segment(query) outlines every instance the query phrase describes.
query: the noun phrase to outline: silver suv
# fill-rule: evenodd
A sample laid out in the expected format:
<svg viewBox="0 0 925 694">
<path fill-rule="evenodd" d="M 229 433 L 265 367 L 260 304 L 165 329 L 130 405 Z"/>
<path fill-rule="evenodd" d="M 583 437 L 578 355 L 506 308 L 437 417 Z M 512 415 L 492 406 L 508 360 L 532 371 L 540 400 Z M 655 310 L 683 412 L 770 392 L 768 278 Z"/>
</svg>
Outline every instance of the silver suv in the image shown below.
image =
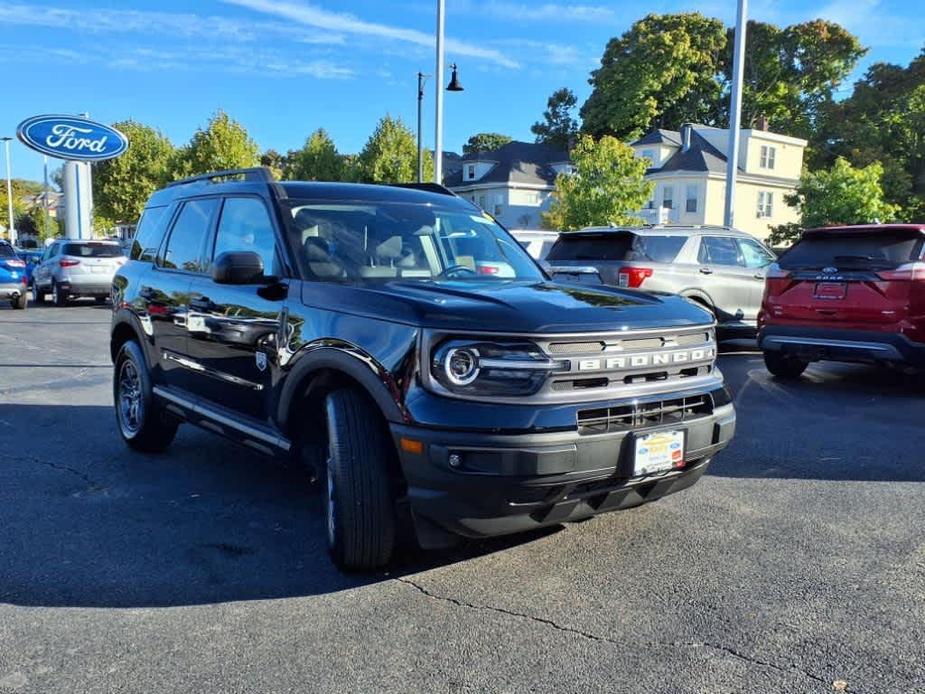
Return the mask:
<svg viewBox="0 0 925 694">
<path fill-rule="evenodd" d="M 547 255 L 547 262 L 558 267 L 573 265 L 596 267 L 604 284 L 679 294 L 700 303 L 714 314 L 720 327 L 755 330 L 762 298 L 766 268 L 777 259 L 771 250 L 747 233 L 726 227 L 694 226 L 653 226 L 649 227 L 596 227 L 562 234 Z"/>
<path fill-rule="evenodd" d="M 44 303 L 47 294 L 51 294 L 56 306 L 65 306 L 70 298 L 92 297 L 100 304 L 110 295 L 114 273 L 127 261 L 121 245 L 115 241 L 57 240 L 48 247 L 33 271 L 33 300 L 37 303 Z"/>
</svg>

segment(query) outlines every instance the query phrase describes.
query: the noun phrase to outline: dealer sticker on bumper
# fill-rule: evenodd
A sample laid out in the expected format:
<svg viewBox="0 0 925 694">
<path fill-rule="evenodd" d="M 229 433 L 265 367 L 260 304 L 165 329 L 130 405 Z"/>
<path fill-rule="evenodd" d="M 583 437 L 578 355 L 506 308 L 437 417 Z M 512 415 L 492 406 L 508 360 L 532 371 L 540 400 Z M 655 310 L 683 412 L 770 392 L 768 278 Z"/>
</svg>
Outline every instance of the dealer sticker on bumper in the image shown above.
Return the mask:
<svg viewBox="0 0 925 694">
<path fill-rule="evenodd" d="M 638 476 L 656 473 L 684 466 L 684 435 L 682 431 L 661 431 L 640 436 L 635 442 L 634 474 Z"/>
</svg>

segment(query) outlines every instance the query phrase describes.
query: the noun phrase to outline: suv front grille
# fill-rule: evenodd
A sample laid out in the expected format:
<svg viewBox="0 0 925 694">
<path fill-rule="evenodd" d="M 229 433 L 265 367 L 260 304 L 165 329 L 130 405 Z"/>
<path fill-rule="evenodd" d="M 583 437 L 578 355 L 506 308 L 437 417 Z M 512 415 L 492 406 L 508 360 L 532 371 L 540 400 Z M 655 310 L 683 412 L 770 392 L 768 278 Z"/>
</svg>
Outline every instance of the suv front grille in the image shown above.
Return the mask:
<svg viewBox="0 0 925 694">
<path fill-rule="evenodd" d="M 577 413 L 578 427 L 579 434 L 586 435 L 611 433 L 683 422 L 695 418 L 710 415 L 713 411 L 713 402 L 709 393 L 695 396 L 653 402 L 637 403 L 605 408 L 582 410 Z"/>
</svg>

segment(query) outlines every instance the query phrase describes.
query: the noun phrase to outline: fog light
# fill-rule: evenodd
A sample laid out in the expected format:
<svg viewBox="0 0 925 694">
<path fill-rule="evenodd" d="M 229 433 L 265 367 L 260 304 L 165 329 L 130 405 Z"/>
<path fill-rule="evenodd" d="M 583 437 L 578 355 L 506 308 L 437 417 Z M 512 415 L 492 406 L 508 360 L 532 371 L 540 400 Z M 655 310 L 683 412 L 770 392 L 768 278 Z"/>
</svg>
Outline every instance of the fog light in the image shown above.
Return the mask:
<svg viewBox="0 0 925 694">
<path fill-rule="evenodd" d="M 462 463 L 462 459 L 460 454 L 456 453 L 450 453 L 448 460 L 450 467 L 456 468 L 460 467 Z"/>
</svg>

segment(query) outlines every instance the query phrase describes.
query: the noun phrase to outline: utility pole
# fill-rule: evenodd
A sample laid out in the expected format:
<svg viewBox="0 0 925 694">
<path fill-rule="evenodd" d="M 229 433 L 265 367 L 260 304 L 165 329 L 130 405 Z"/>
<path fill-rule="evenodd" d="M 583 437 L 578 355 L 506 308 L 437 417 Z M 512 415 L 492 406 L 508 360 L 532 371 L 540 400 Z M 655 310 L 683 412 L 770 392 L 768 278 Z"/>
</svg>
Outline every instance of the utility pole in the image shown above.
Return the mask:
<svg viewBox="0 0 925 694">
<path fill-rule="evenodd" d="M 445 0 L 437 0 L 436 64 L 435 79 L 436 96 L 435 105 L 436 116 L 435 123 L 434 174 L 434 183 L 442 186 L 443 152 L 443 78 L 445 71 L 444 40 L 445 28 Z"/>
<path fill-rule="evenodd" d="M 49 206 L 49 185 L 48 162 L 48 156 L 43 154 L 43 165 L 44 169 L 43 173 L 44 179 L 44 198 L 43 202 L 46 233 L 49 233 L 51 228 Z"/>
<path fill-rule="evenodd" d="M 727 163 L 724 220 L 724 224 L 729 227 L 734 225 L 734 209 L 740 138 L 740 128 L 742 97 L 742 87 L 746 37 L 747 19 L 747 0 L 738 0 L 737 15 L 734 43 L 732 86 L 730 101 L 729 145 L 727 151 Z"/>
<path fill-rule="evenodd" d="M 10 143 L 12 139 L 10 136 L 0 138 L 5 144 L 6 168 L 7 201 L 8 203 L 8 232 L 11 245 L 15 246 L 17 241 L 14 219 L 11 177 L 11 152 Z"/>
</svg>

